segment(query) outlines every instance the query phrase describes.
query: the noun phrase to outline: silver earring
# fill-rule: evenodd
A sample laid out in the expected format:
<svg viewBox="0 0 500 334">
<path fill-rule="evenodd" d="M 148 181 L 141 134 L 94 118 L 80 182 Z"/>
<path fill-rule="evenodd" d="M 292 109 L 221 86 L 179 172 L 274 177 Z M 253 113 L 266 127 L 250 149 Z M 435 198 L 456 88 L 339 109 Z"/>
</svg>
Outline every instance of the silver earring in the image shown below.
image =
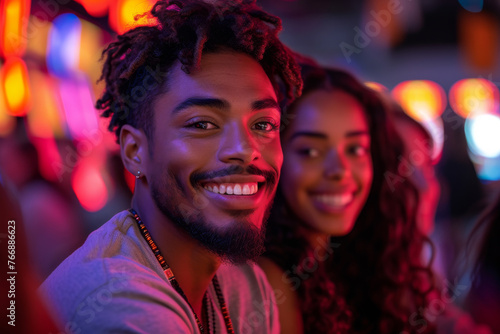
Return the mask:
<svg viewBox="0 0 500 334">
<path fill-rule="evenodd" d="M 140 170 L 138 171 L 137 172 L 136 178 L 139 179 L 141 176 L 141 171 Z"/>
</svg>

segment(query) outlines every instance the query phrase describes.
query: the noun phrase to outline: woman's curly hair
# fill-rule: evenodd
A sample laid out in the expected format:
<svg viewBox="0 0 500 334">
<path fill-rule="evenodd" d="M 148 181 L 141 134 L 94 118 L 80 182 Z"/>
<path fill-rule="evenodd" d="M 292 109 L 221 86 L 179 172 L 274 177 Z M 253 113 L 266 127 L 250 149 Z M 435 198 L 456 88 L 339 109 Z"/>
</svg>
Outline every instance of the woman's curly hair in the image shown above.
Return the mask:
<svg viewBox="0 0 500 334">
<path fill-rule="evenodd" d="M 300 95 L 302 86 L 299 67 L 294 59 L 294 53 L 280 42 L 277 36 L 282 27 L 280 19 L 263 11 L 255 4 L 255 0 L 227 1 L 222 0 L 208 2 L 201 0 L 159 0 L 148 15 L 157 23 L 153 25 L 137 27 L 117 37 L 117 41 L 112 43 L 104 50 L 102 55 L 105 59 L 101 79 L 105 81 L 105 91 L 96 104 L 96 108 L 102 111 L 102 116 L 111 117 L 109 129 L 115 132 L 118 138 L 122 126 L 127 123 L 144 130 L 150 138 L 154 129 L 152 120 L 151 101 L 160 93 L 165 92 L 169 71 L 178 60 L 182 70 L 187 74 L 198 68 L 203 53 L 230 50 L 248 54 L 261 64 L 274 86 L 280 101 L 291 100 Z"/>
<path fill-rule="evenodd" d="M 368 122 L 371 139 L 371 153 L 373 164 L 373 180 L 370 193 L 352 231 L 347 236 L 330 238 L 330 244 L 325 246 L 327 256 L 320 258 L 298 231 L 297 226 L 306 226 L 289 207 L 279 186 L 267 228 L 266 245 L 266 256 L 275 262 L 289 275 L 287 279 L 294 283 L 300 303 L 306 333 L 421 333 L 433 332 L 431 324 L 415 326 L 415 319 L 422 320 L 421 311 L 427 307 L 427 295 L 434 289 L 433 274 L 430 267 L 431 263 L 423 264 L 421 260 L 422 247 L 430 240 L 418 230 L 415 219 L 418 196 L 416 188 L 398 172 L 399 160 L 405 150 L 390 120 L 384 102 L 379 93 L 368 88 L 350 74 L 341 70 L 321 68 L 304 64 L 302 73 L 304 84 L 304 96 L 313 91 L 322 90 L 341 90 L 355 97 L 362 104 Z M 288 110 L 293 115 L 295 103 Z"/>
</svg>

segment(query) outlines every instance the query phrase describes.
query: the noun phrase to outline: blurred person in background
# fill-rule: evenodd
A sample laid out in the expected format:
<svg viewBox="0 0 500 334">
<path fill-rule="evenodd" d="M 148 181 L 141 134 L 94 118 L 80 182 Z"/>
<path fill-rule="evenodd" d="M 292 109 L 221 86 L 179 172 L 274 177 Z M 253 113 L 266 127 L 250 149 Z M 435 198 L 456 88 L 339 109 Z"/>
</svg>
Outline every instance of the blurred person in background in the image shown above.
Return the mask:
<svg viewBox="0 0 500 334">
<path fill-rule="evenodd" d="M 469 238 L 469 246 L 475 248 L 475 252 L 471 252 L 475 257 L 472 272 L 472 284 L 465 301 L 464 307 L 467 309 L 477 322 L 490 326 L 494 333 L 500 333 L 500 234 L 500 184 L 497 184 L 497 192 L 490 204 L 482 213 L 475 226 L 473 232 Z"/>
<path fill-rule="evenodd" d="M 39 276 L 43 280 L 70 254 L 83 242 L 85 236 L 81 221 L 78 215 L 77 205 L 72 200 L 71 193 L 64 190 L 61 185 L 44 179 L 40 173 L 38 153 L 34 145 L 23 136 L 23 127 L 21 121 L 17 130 L 11 136 L 0 139 L 0 165 L 4 173 L 5 178 L 12 184 L 15 195 L 21 209 L 24 221 L 28 251 L 35 270 Z"/>
</svg>

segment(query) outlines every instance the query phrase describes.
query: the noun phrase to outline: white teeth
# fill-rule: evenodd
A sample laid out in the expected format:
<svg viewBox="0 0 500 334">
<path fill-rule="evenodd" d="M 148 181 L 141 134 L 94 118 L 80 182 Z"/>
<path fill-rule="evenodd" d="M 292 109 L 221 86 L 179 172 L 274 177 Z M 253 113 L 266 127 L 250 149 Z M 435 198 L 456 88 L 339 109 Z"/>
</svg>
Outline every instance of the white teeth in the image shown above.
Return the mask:
<svg viewBox="0 0 500 334">
<path fill-rule="evenodd" d="M 347 194 L 331 195 L 320 195 L 316 196 L 316 199 L 321 202 L 328 205 L 336 207 L 342 207 L 346 205 L 352 201 L 353 199 L 353 194 L 351 193 L 345 193 Z"/>
<path fill-rule="evenodd" d="M 204 188 L 209 191 L 219 194 L 236 195 L 252 195 L 258 192 L 258 183 L 244 183 L 240 184 L 236 183 L 228 184 L 229 183 L 215 185 L 213 182 L 212 185 L 205 185 Z"/>
</svg>

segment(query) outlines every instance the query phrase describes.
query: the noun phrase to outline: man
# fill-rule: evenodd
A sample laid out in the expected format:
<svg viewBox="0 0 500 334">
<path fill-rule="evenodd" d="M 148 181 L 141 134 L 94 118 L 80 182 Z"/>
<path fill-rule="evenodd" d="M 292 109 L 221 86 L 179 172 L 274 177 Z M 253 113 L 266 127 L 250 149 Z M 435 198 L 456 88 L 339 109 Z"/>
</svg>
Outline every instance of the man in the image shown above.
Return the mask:
<svg viewBox="0 0 500 334">
<path fill-rule="evenodd" d="M 65 331 L 77 333 L 118 332 L 151 333 L 197 333 L 201 332 L 272 333 L 279 331 L 272 292 L 261 271 L 247 261 L 256 258 L 262 251 L 264 222 L 274 194 L 282 161 L 279 137 L 281 91 L 285 90 L 289 99 L 300 94 L 301 82 L 298 68 L 291 53 L 277 39 L 280 20 L 262 11 L 250 0 L 243 4 L 228 2 L 206 3 L 199 0 L 184 1 L 159 1 L 150 12 L 157 22 L 154 26 L 137 28 L 122 35 L 105 50 L 106 59 L 102 76 L 106 84 L 104 95 L 97 103 L 104 116 L 111 117 L 110 128 L 116 132 L 124 166 L 137 177 L 131 210 L 120 213 L 89 236 L 85 244 L 61 264 L 44 283 L 41 288 L 62 319 Z"/>
</svg>

